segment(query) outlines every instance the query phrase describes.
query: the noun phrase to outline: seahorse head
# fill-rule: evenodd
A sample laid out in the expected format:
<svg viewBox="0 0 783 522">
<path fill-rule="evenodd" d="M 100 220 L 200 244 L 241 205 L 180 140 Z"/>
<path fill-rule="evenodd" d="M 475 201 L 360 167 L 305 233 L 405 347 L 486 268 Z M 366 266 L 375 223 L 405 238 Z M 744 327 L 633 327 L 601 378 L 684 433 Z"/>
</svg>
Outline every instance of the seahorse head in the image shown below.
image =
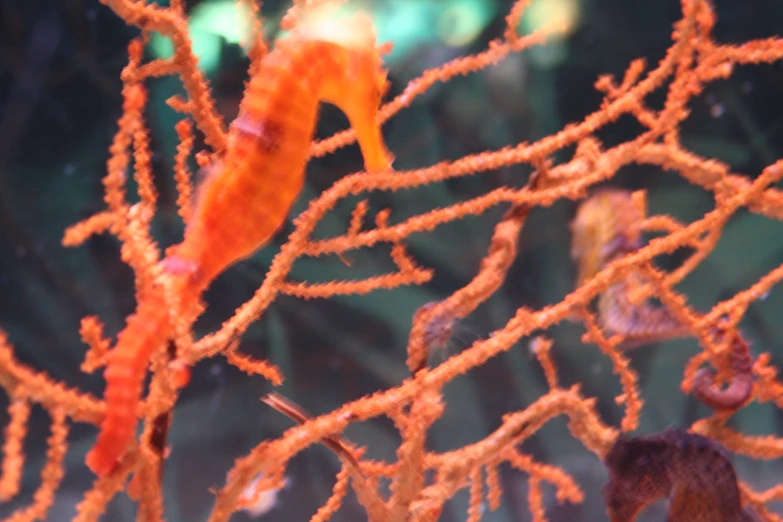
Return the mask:
<svg viewBox="0 0 783 522">
<path fill-rule="evenodd" d="M 356 133 L 365 161 L 367 171 L 384 171 L 390 169 L 392 157 L 386 150 L 380 135 L 378 116 L 378 110 L 382 99 L 388 88 L 387 73 L 382 64 L 382 54 L 388 50 L 388 46 L 378 46 L 372 20 L 369 14 L 360 12 L 342 17 L 330 3 L 323 7 L 308 10 L 297 23 L 292 36 L 300 41 L 314 42 L 319 48 L 319 60 L 331 66 L 324 69 L 319 79 L 319 98 L 340 108 L 347 116 Z"/>
<path fill-rule="evenodd" d="M 597 192 L 580 205 L 571 226 L 572 232 L 572 242 L 571 255 L 578 265 L 578 284 L 582 283 L 600 271 L 606 264 L 620 255 L 639 248 L 641 244 L 641 236 L 638 226 L 644 218 L 633 202 L 630 192 L 617 189 L 605 189 Z"/>
</svg>

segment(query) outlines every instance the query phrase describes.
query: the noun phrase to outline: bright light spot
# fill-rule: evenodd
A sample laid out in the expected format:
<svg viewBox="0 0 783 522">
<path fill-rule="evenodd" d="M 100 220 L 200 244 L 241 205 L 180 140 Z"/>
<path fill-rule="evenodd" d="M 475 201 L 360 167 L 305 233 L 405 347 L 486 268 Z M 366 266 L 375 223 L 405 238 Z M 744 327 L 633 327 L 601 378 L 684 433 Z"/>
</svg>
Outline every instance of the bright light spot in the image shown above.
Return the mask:
<svg viewBox="0 0 783 522">
<path fill-rule="evenodd" d="M 237 8 L 237 3 L 232 0 L 216 0 L 198 4 L 190 13 L 189 33 L 191 38 L 193 51 L 199 61 L 199 68 L 208 73 L 216 69 L 219 64 L 221 49 L 223 42 L 242 45 L 250 40 L 252 28 L 250 14 L 245 4 L 240 4 L 241 10 Z M 170 57 L 173 53 L 173 48 L 169 39 L 154 33 L 151 39 L 149 47 L 152 53 L 157 57 Z"/>
<path fill-rule="evenodd" d="M 438 17 L 437 24 L 437 31 L 440 39 L 448 46 L 457 47 L 466 46 L 476 39 L 494 14 L 495 6 L 486 2 L 479 2 L 475 0 L 461 0 L 451 2 Z"/>
<path fill-rule="evenodd" d="M 579 24 L 580 12 L 580 0 L 533 0 L 521 22 L 521 28 L 524 35 L 542 29 L 550 32 L 546 45 L 531 48 L 531 59 L 542 67 L 553 68 L 562 63 L 567 58 L 568 52 L 566 37 L 574 31 Z"/>
<path fill-rule="evenodd" d="M 251 14 L 245 3 L 239 4 L 231 0 L 217 0 L 198 4 L 190 13 L 190 31 L 210 33 L 221 37 L 231 44 L 243 44 L 248 41 L 251 35 Z"/>
<path fill-rule="evenodd" d="M 710 106 L 710 111 L 711 115 L 713 118 L 717 118 L 721 116 L 725 113 L 725 108 L 722 104 L 718 103 L 714 104 Z"/>
<path fill-rule="evenodd" d="M 395 42 L 390 54 L 384 57 L 384 62 L 388 64 L 407 55 L 414 48 L 431 40 L 437 8 L 432 1 L 424 0 L 396 0 L 384 6 L 383 10 L 379 9 L 373 13 L 376 26 L 378 42 Z"/>
<path fill-rule="evenodd" d="M 295 29 L 306 37 L 316 40 L 333 42 L 346 47 L 361 47 L 375 41 L 375 30 L 371 15 L 367 12 L 357 9 L 340 8 L 340 5 L 326 3 L 318 7 L 305 11 Z"/>
<path fill-rule="evenodd" d="M 579 0 L 533 0 L 525 14 L 522 21 L 522 29 L 525 34 L 544 28 L 549 28 L 555 32 L 555 36 L 564 37 L 571 33 L 577 26 L 579 22 L 580 12 L 580 4 Z"/>
</svg>

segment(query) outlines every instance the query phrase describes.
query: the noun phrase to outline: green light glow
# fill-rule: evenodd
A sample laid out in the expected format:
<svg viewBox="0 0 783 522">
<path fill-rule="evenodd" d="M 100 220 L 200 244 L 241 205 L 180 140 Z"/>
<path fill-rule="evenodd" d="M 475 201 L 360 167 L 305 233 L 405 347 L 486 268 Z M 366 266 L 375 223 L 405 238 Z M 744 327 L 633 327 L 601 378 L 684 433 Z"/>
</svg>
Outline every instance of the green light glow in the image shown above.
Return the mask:
<svg viewBox="0 0 783 522">
<path fill-rule="evenodd" d="M 241 44 L 249 40 L 251 29 L 249 13 L 237 11 L 237 4 L 231 0 L 215 0 L 197 5 L 190 13 L 189 29 L 193 50 L 199 61 L 200 68 L 208 74 L 215 70 L 219 64 L 221 48 L 224 42 L 231 44 Z M 153 33 L 149 47 L 154 56 L 160 58 L 166 58 L 171 56 L 173 52 L 172 44 L 168 39 Z"/>
</svg>

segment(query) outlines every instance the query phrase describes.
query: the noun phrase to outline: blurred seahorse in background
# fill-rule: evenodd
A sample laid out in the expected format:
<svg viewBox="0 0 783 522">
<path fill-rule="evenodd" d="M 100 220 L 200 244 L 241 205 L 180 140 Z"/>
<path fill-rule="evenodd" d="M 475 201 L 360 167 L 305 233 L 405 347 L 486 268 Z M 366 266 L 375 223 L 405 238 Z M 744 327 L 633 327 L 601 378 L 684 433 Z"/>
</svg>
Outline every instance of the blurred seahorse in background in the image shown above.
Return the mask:
<svg viewBox="0 0 783 522">
<path fill-rule="evenodd" d="M 604 189 L 596 193 L 580 205 L 571 226 L 573 235 L 571 253 L 578 266 L 577 286 L 581 286 L 612 261 L 638 249 L 642 246 L 640 225 L 645 218 L 633 202 L 631 192 L 617 189 Z M 629 348 L 682 336 L 689 333 L 666 308 L 652 305 L 648 301 L 633 303 L 630 296 L 633 290 L 645 283 L 640 271 L 630 271 L 624 279 L 611 285 L 598 299 L 599 321 L 611 334 L 621 334 L 624 338 L 623 347 Z"/>
<path fill-rule="evenodd" d="M 578 287 L 591 278 L 612 261 L 642 247 L 641 226 L 645 216 L 634 202 L 631 192 L 617 189 L 604 189 L 596 193 L 581 204 L 572 223 L 572 256 L 578 263 Z M 624 278 L 612 284 L 598 299 L 598 320 L 609 333 L 623 335 L 622 347 L 628 349 L 692 334 L 687 325 L 682 325 L 666 307 L 652 305 L 649 299 L 634 303 L 631 294 L 646 282 L 641 271 L 631 269 Z M 692 393 L 703 403 L 717 410 L 734 410 L 743 405 L 752 395 L 754 378 L 752 368 L 754 360 L 748 343 L 736 329 L 726 329 L 721 323 L 712 327 L 712 334 L 728 343 L 728 362 L 733 374 L 728 386 L 722 389 L 714 379 L 714 372 L 706 368 L 701 369 L 694 375 Z"/>
<path fill-rule="evenodd" d="M 368 173 L 390 170 L 392 158 L 384 145 L 377 120 L 377 111 L 387 86 L 386 75 L 375 40 L 375 32 L 369 17 L 358 15 L 329 24 L 317 19 L 303 21 L 263 59 L 257 71 L 249 80 L 237 119 L 232 123 L 224 156 L 201 185 L 183 242 L 170 250 L 162 262 L 165 270 L 177 275 L 172 298 L 178 312 L 188 313 L 198 302 L 202 293 L 222 271 L 266 244 L 286 219 L 291 206 L 302 188 L 320 101 L 334 104 L 346 114 L 356 134 Z M 107 407 L 95 447 L 87 454 L 87 464 L 99 477 L 111 472 L 133 438 L 137 423 L 137 408 L 149 359 L 172 335 L 167 302 L 161 291 L 152 293 L 139 303 L 136 313 L 129 317 L 105 370 Z"/>
<path fill-rule="evenodd" d="M 758 520 L 749 507 L 743 509 L 735 471 L 724 450 L 719 444 L 705 437 L 679 429 L 670 429 L 660 434 L 642 437 L 618 439 L 605 458 L 605 464 L 609 472 L 610 481 L 602 490 L 611 522 L 632 522 L 643 509 L 657 499 L 669 497 L 666 520 L 670 522 L 753 522 Z"/>
</svg>

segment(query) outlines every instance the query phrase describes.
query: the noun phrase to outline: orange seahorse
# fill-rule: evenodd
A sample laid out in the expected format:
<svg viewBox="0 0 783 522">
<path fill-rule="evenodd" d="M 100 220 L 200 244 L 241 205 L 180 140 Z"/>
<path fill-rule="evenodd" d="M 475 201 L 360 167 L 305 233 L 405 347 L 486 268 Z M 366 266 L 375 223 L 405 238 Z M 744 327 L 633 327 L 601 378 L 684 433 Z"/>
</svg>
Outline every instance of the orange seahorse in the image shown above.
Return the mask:
<svg viewBox="0 0 783 522">
<path fill-rule="evenodd" d="M 301 189 L 320 102 L 333 103 L 346 114 L 356 134 L 367 172 L 390 170 L 392 158 L 384 145 L 377 119 L 377 110 L 387 85 L 386 72 L 383 68 L 370 17 L 356 16 L 335 26 L 318 21 L 304 21 L 266 56 L 249 82 L 236 120 L 232 123 L 223 160 L 200 188 L 193 214 L 182 243 L 172 249 L 162 262 L 165 269 L 179 274 L 174 299 L 178 310 L 186 311 L 197 303 L 201 294 L 222 271 L 264 245 L 283 223 L 291 206 Z M 106 412 L 95 447 L 87 454 L 86 464 L 100 477 L 113 469 L 133 438 L 137 423 L 136 409 L 140 399 L 147 366 L 152 355 L 172 335 L 166 301 L 161 290 L 154 290 L 142 301 L 120 334 L 104 374 L 106 381 Z"/>
</svg>

